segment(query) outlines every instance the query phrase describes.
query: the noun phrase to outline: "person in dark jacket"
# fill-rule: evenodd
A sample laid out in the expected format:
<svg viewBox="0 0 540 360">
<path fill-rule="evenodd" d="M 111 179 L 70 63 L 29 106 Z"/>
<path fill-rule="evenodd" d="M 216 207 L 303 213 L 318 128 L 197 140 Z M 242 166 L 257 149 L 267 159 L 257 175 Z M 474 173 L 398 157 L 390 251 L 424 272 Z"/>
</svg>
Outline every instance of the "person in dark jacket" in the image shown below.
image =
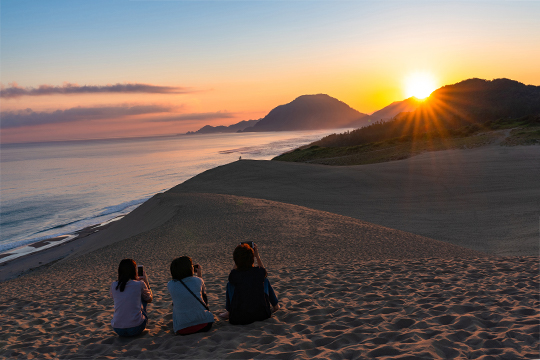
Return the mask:
<svg viewBox="0 0 540 360">
<path fill-rule="evenodd" d="M 229 280 L 226 291 L 226 308 L 227 312 L 220 314 L 221 319 L 229 319 L 230 324 L 239 325 L 243 325 L 267 319 L 271 317 L 273 312 L 277 311 L 280 307 L 276 295 L 267 278 L 267 272 L 261 259 L 256 244 L 252 243 L 253 247 L 244 243 L 236 247 L 233 254 L 235 265 L 229 276 Z M 256 258 L 258 267 L 253 267 Z"/>
</svg>

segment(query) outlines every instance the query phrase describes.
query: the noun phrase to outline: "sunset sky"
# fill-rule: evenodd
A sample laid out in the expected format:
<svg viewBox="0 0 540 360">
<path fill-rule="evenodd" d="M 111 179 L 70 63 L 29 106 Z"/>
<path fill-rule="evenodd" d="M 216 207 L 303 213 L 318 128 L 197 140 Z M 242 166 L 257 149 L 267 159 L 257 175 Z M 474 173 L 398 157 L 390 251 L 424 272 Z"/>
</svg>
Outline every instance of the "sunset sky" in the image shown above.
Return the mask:
<svg viewBox="0 0 540 360">
<path fill-rule="evenodd" d="M 474 77 L 489 79 L 506 77 L 527 84 L 540 85 L 540 1 L 477 1 L 185 1 L 1 1 L 1 139 L 2 143 L 175 134 L 198 129 L 204 125 L 229 125 L 239 121 L 263 117 L 273 108 L 304 94 L 324 93 L 343 101 L 360 112 L 371 113 L 391 103 L 408 97 L 407 82 L 413 74 L 428 75 L 438 87 Z"/>
</svg>

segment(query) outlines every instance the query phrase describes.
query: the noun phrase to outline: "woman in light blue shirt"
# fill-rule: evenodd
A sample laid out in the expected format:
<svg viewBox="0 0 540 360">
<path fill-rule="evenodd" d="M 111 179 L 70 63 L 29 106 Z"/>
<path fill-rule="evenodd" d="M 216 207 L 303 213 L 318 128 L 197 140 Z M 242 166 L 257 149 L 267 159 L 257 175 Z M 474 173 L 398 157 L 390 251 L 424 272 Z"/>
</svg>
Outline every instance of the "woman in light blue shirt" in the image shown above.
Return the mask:
<svg viewBox="0 0 540 360">
<path fill-rule="evenodd" d="M 173 302 L 173 324 L 174 332 L 179 335 L 187 335 L 200 332 L 206 332 L 210 330 L 214 321 L 214 317 L 207 306 L 208 302 L 206 295 L 204 282 L 202 278 L 202 268 L 199 264 L 193 265 L 190 257 L 182 256 L 172 261 L 170 269 L 173 280 L 169 281 L 167 286 Z"/>
</svg>

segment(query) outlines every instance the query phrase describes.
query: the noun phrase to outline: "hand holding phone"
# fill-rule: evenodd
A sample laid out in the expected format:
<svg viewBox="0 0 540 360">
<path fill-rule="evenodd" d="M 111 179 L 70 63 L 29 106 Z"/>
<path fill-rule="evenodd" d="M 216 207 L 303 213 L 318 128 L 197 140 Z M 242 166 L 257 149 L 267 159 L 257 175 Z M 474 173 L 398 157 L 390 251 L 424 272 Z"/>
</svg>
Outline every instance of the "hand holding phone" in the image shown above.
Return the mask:
<svg viewBox="0 0 540 360">
<path fill-rule="evenodd" d="M 144 266 L 142 265 L 138 265 L 137 268 L 137 273 L 138 277 L 144 277 Z"/>
<path fill-rule="evenodd" d="M 241 245 L 246 244 L 252 248 L 253 250 L 254 248 L 254 243 L 253 241 L 249 241 L 247 242 L 242 242 Z"/>
<path fill-rule="evenodd" d="M 194 264 L 193 267 L 194 271 L 194 275 L 196 275 L 200 277 L 201 276 L 201 272 L 202 268 L 199 264 Z"/>
</svg>

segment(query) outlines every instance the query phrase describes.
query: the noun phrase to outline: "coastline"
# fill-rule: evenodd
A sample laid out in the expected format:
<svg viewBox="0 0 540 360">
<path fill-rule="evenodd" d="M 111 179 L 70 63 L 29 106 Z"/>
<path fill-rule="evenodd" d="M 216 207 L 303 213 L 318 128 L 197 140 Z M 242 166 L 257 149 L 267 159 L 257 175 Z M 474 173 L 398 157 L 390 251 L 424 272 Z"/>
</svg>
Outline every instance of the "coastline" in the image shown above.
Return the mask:
<svg viewBox="0 0 540 360">
<path fill-rule="evenodd" d="M 514 179 L 516 173 L 524 174 L 525 179 L 534 179 L 539 170 L 530 165 L 530 158 L 540 154 L 540 147 L 499 148 L 492 146 L 473 150 L 450 150 L 434 153 L 427 153 L 409 159 L 378 164 L 341 167 L 264 161 L 241 160 L 205 171 L 163 193 L 158 193 L 128 214 L 120 215 L 103 223 L 89 226 L 65 236 L 48 239 L 6 251 L 0 259 L 0 281 L 11 279 L 34 269 L 70 256 L 78 256 L 162 224 L 173 216 L 174 210 L 161 210 L 151 216 L 152 221 L 147 221 L 146 216 L 158 209 L 166 193 L 208 193 L 225 194 L 265 199 L 298 205 L 364 220 L 377 224 L 426 236 L 493 255 L 508 256 L 539 255 L 538 244 L 529 232 L 534 230 L 534 223 L 528 225 L 532 230 L 526 230 L 522 221 L 516 223 L 512 229 L 500 229 L 499 219 L 514 211 L 517 205 L 534 199 L 534 195 L 524 183 L 508 182 Z M 458 201 L 452 202 L 453 194 L 441 194 L 433 185 L 448 193 L 448 185 L 432 182 L 455 170 L 457 165 L 464 172 L 476 167 L 476 186 L 473 182 L 467 183 L 467 190 L 473 192 L 480 188 L 484 202 L 491 206 L 494 201 L 487 198 L 485 193 L 492 193 L 493 198 L 505 195 L 508 199 L 498 201 L 497 215 L 490 223 L 478 224 L 478 214 L 485 211 L 486 204 L 478 209 L 467 209 L 467 202 L 479 204 L 478 197 L 467 198 L 465 193 L 459 194 Z M 432 213 L 419 215 L 443 220 L 442 215 L 454 216 L 451 210 L 475 213 L 477 223 L 458 222 L 441 226 L 428 219 L 422 223 L 412 216 L 404 216 L 403 212 L 412 209 L 411 199 L 418 196 L 419 202 Z M 494 231 L 504 234 L 503 239 L 494 244 L 484 242 L 464 243 L 462 237 L 479 236 L 478 226 L 483 226 L 482 232 L 488 232 L 488 236 L 493 236 Z M 103 231 L 113 223 L 126 217 L 135 217 L 138 225 L 129 230 L 124 225 L 112 235 L 103 236 Z M 406 190 L 410 192 L 405 200 L 406 207 L 398 203 L 396 193 L 403 189 L 403 185 L 395 182 L 400 176 L 409 177 Z M 441 204 L 437 210 L 420 197 L 422 192 Z M 531 239 L 525 249 L 515 228 Z M 361 191 L 362 187 L 373 190 L 376 183 L 383 188 L 383 192 L 366 193 Z M 522 157 L 523 153 L 529 154 L 516 169 L 516 157 Z M 504 185 L 507 192 L 518 193 L 518 197 L 511 198 L 503 193 Z M 478 169 L 479 163 L 487 163 L 482 173 Z M 452 226 L 462 227 L 452 235 Z M 445 169 L 441 169 L 441 163 L 451 164 Z M 467 170 L 461 165 L 468 162 L 470 166 Z M 494 194 L 490 186 L 500 192 Z M 411 193 L 411 182 L 416 189 Z M 535 191 L 540 194 L 540 189 L 533 186 Z M 491 183 L 486 183 L 486 178 L 491 178 Z M 413 177 L 415 171 L 421 175 Z M 433 173 L 434 169 L 441 173 Z"/>
<path fill-rule="evenodd" d="M 11 249 L 4 252 L 0 253 L 0 266 L 16 259 L 35 254 L 39 252 L 65 244 L 75 240 L 81 239 L 94 233 L 106 229 L 113 222 L 121 220 L 125 215 L 119 215 L 102 223 L 88 226 L 82 229 L 69 234 L 56 236 Z"/>
<path fill-rule="evenodd" d="M 117 215 L 126 214 L 157 193 L 161 192 L 207 169 L 237 160 L 239 155 L 259 159 L 264 158 L 269 159 L 288 149 L 316 140 L 328 132 L 295 131 L 290 132 L 263 134 L 224 134 L 206 135 L 194 138 L 188 137 L 180 142 L 174 137 L 168 137 L 78 142 L 22 144 L 2 152 L 2 197 L 0 253 L 6 253 L 13 249 L 66 234 L 70 235 L 84 228 L 105 222 Z M 37 166 L 35 161 L 51 158 L 50 165 L 55 171 Z M 155 163 L 155 155 L 164 160 Z M 96 163 L 95 158 L 104 159 Z M 57 176 L 61 176 L 62 182 L 58 181 Z M 81 163 L 76 159 L 85 159 Z M 189 156 L 182 156 L 189 151 Z M 98 173 L 102 176 L 92 176 Z"/>
</svg>

